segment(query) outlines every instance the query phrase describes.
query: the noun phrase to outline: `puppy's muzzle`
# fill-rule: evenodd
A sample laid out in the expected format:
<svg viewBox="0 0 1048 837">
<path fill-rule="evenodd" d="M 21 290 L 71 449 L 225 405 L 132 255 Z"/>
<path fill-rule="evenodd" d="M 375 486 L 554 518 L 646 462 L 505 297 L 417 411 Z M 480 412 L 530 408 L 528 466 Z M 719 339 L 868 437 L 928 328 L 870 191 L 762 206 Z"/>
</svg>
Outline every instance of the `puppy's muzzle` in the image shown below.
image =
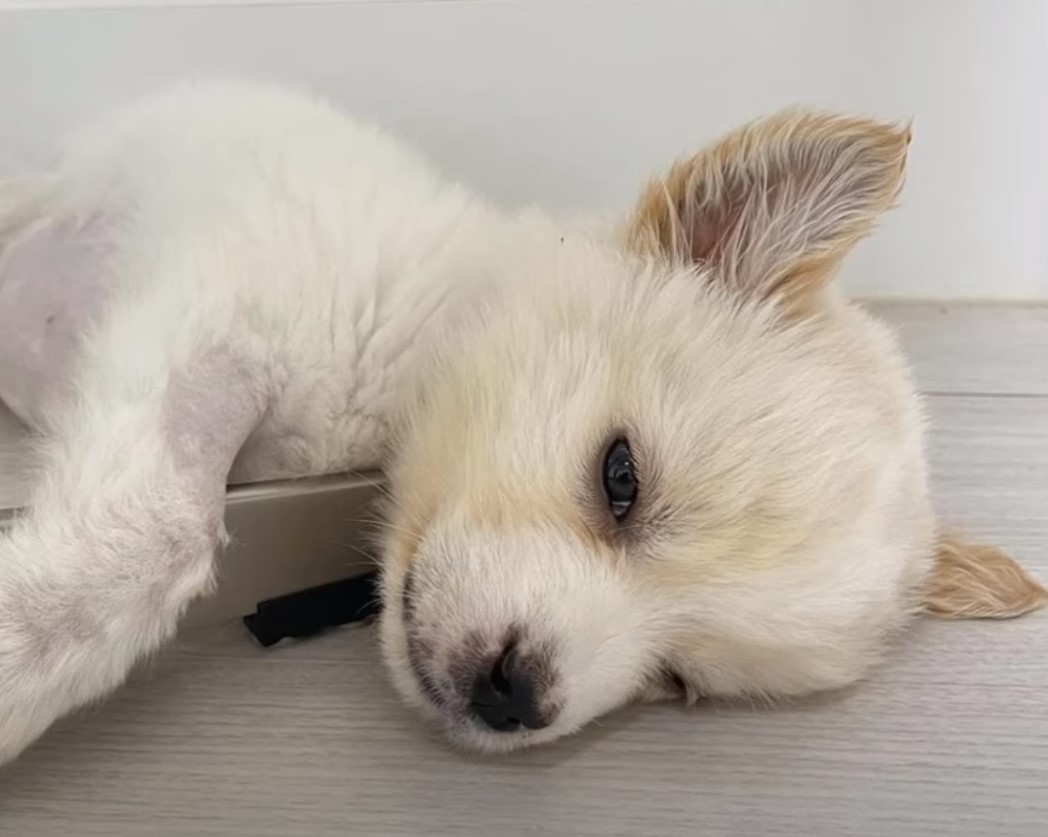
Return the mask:
<svg viewBox="0 0 1048 837">
<path fill-rule="evenodd" d="M 494 661 L 482 660 L 472 684 L 469 707 L 473 715 L 489 728 L 498 732 L 515 732 L 523 728 L 534 730 L 542 729 L 552 724 L 554 712 L 542 709 L 544 685 L 550 678 L 545 669 L 546 665 L 539 657 L 523 654 L 517 642 L 511 641 Z"/>
</svg>

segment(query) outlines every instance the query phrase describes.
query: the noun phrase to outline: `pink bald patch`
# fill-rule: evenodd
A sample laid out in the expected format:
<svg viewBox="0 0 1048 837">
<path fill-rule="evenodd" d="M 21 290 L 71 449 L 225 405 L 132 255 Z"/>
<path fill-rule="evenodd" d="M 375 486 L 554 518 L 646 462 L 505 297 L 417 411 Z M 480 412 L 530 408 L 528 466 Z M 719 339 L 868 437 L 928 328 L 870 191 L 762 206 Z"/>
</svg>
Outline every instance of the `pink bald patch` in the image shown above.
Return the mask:
<svg viewBox="0 0 1048 837">
<path fill-rule="evenodd" d="M 43 405 L 70 377 L 81 338 L 103 311 L 107 296 L 107 263 L 111 245 L 112 217 L 100 211 L 82 220 L 68 217 L 52 219 L 27 231 L 0 252 L 0 398 L 28 424 L 39 425 Z"/>
<path fill-rule="evenodd" d="M 269 398 L 269 380 L 264 365 L 219 345 L 204 352 L 187 367 L 172 372 L 165 395 L 163 411 L 164 431 L 179 468 L 199 472 L 208 484 L 224 486 L 235 456 L 262 419 Z"/>
</svg>

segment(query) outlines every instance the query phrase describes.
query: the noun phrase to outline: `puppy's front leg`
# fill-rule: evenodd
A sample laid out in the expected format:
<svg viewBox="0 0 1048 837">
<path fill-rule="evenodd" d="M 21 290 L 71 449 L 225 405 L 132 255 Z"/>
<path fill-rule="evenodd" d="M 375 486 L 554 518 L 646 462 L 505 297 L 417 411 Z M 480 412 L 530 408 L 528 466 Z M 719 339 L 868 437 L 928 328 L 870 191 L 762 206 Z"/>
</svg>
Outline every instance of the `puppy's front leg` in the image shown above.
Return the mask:
<svg viewBox="0 0 1048 837">
<path fill-rule="evenodd" d="M 0 764 L 13 758 L 62 715 L 109 692 L 123 681 L 133 663 L 169 637 L 186 605 L 210 586 L 214 551 L 225 536 L 222 520 L 226 476 L 237 452 L 261 418 L 267 402 L 267 388 L 261 368 L 226 348 L 196 351 L 188 361 L 151 364 L 131 363 L 136 373 L 89 365 L 81 376 L 77 403 L 60 409 L 47 440 L 40 483 L 25 514 L 0 539 Z"/>
</svg>

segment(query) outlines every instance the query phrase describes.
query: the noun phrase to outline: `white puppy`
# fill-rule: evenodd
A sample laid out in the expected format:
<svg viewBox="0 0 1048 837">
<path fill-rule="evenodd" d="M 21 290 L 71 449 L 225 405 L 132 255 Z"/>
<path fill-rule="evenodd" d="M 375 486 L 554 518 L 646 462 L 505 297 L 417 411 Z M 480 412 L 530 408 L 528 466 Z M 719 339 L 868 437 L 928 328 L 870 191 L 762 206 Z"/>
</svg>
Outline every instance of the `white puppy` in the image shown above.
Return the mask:
<svg viewBox="0 0 1048 837">
<path fill-rule="evenodd" d="M 135 661 L 171 636 L 188 601 L 208 591 L 223 530 L 224 485 L 234 460 L 246 476 L 276 478 L 376 466 L 391 456 L 382 631 L 385 653 L 399 689 L 465 744 L 491 750 L 550 740 L 627 701 L 680 694 L 785 696 L 841 686 L 863 675 L 922 601 L 947 615 L 1014 616 L 1043 602 L 1045 593 L 1000 552 L 943 539 L 928 501 L 918 399 L 890 334 L 836 295 L 828 283 L 842 258 L 892 200 L 901 185 L 908 132 L 869 121 L 786 113 L 745 128 L 654 181 L 621 228 L 598 234 L 535 215 L 503 215 L 435 174 L 407 148 L 312 98 L 258 85 L 218 83 L 175 88 L 78 137 L 53 173 L 0 186 L 0 397 L 42 437 L 43 470 L 29 507 L 0 541 L 0 763 L 15 756 L 57 718 L 117 687 Z"/>
</svg>

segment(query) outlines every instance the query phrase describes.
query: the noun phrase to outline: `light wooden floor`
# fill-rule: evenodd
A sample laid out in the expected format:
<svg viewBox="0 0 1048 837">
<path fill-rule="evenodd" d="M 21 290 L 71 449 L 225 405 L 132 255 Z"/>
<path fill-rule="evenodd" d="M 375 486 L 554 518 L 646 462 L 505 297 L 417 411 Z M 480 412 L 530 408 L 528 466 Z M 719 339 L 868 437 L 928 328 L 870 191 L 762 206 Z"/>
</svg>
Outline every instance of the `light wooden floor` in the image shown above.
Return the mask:
<svg viewBox="0 0 1048 837">
<path fill-rule="evenodd" d="M 923 623 L 890 664 L 865 686 L 786 709 L 648 707 L 624 711 L 568 741 L 501 759 L 452 753 L 399 706 L 385 681 L 371 630 L 347 630 L 310 642 L 268 651 L 257 650 L 237 627 L 185 637 L 102 708 L 63 723 L 0 777 L 0 835 L 138 837 L 229 835 L 540 835 L 842 835 L 1048 835 L 1048 611 L 1012 623 Z M 905 305 L 879 308 L 900 327 L 929 398 L 936 493 L 944 516 L 1019 556 L 1041 579 L 1048 579 L 1048 308 Z"/>
</svg>

